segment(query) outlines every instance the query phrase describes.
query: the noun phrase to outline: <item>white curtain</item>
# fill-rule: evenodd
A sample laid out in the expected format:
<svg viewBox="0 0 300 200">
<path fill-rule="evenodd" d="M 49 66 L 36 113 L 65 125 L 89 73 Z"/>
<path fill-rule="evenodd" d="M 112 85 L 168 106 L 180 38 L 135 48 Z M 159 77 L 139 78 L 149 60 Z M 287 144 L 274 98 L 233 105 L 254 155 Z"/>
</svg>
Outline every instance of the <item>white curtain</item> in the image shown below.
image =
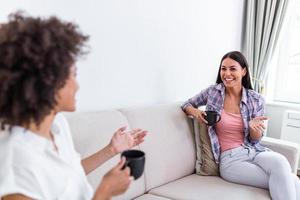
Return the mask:
<svg viewBox="0 0 300 200">
<path fill-rule="evenodd" d="M 278 38 L 281 30 L 286 13 L 288 4 L 291 0 L 246 0 L 246 23 L 244 31 L 243 52 L 248 61 L 249 64 L 253 87 L 254 90 L 260 92 L 258 93 L 263 93 L 265 83 L 265 79 L 270 66 L 269 67 L 269 63 L 275 48 L 278 42 Z"/>
</svg>

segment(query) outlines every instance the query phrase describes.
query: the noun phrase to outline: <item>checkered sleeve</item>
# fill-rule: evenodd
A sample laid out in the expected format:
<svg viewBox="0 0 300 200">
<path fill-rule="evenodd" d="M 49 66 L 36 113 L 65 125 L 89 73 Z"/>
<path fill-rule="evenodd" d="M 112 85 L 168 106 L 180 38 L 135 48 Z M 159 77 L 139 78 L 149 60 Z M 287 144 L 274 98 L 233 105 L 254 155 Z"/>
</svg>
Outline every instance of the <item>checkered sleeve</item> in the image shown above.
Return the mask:
<svg viewBox="0 0 300 200">
<path fill-rule="evenodd" d="M 255 102 L 252 104 L 256 105 L 254 107 L 255 109 L 254 110 L 253 117 L 264 116 L 265 116 L 265 102 L 264 98 L 260 95 L 259 95 Z M 263 132 L 261 138 L 257 140 L 251 139 L 250 134 L 249 135 L 249 139 L 252 144 L 257 144 L 265 134 L 265 132 Z"/>
<path fill-rule="evenodd" d="M 184 112 L 185 110 L 188 106 L 192 106 L 196 108 L 200 107 L 198 106 L 206 105 L 208 96 L 210 92 L 210 91 L 213 86 L 210 87 L 203 90 L 199 93 L 191 98 L 184 102 L 181 107 Z"/>
</svg>

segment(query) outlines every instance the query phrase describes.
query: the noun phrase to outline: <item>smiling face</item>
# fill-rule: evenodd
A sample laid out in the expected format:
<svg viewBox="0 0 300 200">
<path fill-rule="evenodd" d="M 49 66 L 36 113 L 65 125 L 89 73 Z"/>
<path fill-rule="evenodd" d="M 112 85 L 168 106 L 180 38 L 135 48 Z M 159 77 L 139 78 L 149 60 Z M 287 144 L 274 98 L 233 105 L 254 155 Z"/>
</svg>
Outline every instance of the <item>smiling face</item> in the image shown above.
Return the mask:
<svg viewBox="0 0 300 200">
<path fill-rule="evenodd" d="M 242 87 L 242 79 L 246 74 L 246 68 L 242 68 L 240 64 L 236 61 L 230 58 L 225 58 L 222 62 L 220 71 L 220 75 L 221 79 L 224 84 L 226 88 L 236 88 L 238 89 Z"/>
<path fill-rule="evenodd" d="M 65 83 L 65 84 L 62 88 L 57 91 L 56 98 L 57 103 L 56 108 L 56 112 L 65 111 L 69 112 L 71 111 L 75 111 L 76 107 L 76 101 L 75 96 L 79 88 L 79 86 L 76 79 L 76 67 L 73 65 L 70 69 L 70 73 L 68 78 Z"/>
</svg>

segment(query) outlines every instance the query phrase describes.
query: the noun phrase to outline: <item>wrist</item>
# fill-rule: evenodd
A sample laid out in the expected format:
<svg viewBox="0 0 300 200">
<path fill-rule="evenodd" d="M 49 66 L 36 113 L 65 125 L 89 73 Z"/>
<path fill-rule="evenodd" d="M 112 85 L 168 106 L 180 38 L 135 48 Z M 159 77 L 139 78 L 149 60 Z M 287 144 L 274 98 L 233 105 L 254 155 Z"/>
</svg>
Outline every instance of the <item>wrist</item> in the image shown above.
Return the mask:
<svg viewBox="0 0 300 200">
<path fill-rule="evenodd" d="M 258 140 L 262 138 L 263 134 L 261 131 L 252 130 L 252 132 L 250 129 L 250 138 L 253 140 Z"/>
<path fill-rule="evenodd" d="M 192 117 L 196 117 L 197 112 L 196 108 L 195 108 L 192 106 L 188 106 L 186 109 L 186 113 L 189 113 L 187 114 L 194 116 Z"/>
<path fill-rule="evenodd" d="M 193 108 L 192 111 L 192 115 L 195 117 L 199 116 L 198 115 L 199 109 L 195 108 Z"/>
<path fill-rule="evenodd" d="M 108 153 L 111 157 L 115 156 L 118 152 L 117 151 L 113 146 L 112 144 L 108 144 L 106 147 L 106 149 Z"/>
<path fill-rule="evenodd" d="M 105 185 L 103 181 L 102 181 L 99 186 L 95 193 L 94 198 L 93 200 L 110 200 L 112 196 L 111 192 L 108 185 L 106 183 Z"/>
</svg>

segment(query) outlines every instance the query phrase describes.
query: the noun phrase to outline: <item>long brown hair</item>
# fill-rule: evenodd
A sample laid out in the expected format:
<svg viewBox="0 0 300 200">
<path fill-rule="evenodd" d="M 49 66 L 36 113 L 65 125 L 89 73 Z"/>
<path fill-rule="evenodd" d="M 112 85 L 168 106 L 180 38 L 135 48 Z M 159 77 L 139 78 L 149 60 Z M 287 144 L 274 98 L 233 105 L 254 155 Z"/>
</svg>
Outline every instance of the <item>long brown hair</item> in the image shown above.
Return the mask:
<svg viewBox="0 0 300 200">
<path fill-rule="evenodd" d="M 244 77 L 242 79 L 242 84 L 246 89 L 250 89 L 253 90 L 253 88 L 251 82 L 250 76 L 248 63 L 246 59 L 242 53 L 238 51 L 231 51 L 233 52 L 229 52 L 222 57 L 220 64 L 217 78 L 216 82 L 217 84 L 222 83 L 221 76 L 220 77 L 220 72 L 223 60 L 227 58 L 230 58 L 234 60 L 239 63 L 242 68 L 246 68 L 246 73 Z"/>
</svg>

